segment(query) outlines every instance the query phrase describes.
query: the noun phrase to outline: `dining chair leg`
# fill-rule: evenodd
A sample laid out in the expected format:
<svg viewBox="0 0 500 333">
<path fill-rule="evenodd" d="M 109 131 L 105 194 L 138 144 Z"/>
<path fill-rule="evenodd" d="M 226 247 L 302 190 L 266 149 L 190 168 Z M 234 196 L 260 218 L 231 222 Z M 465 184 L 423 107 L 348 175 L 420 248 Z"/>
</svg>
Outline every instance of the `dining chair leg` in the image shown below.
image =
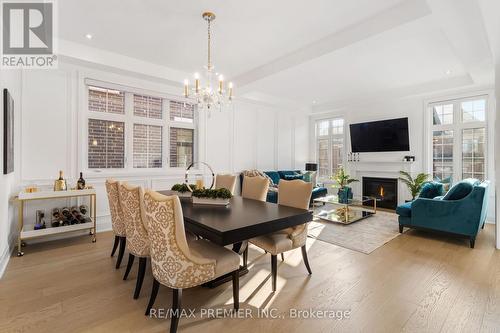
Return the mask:
<svg viewBox="0 0 500 333">
<path fill-rule="evenodd" d="M 235 270 L 232 274 L 233 297 L 234 309 L 235 310 L 239 310 L 239 270 Z"/>
<path fill-rule="evenodd" d="M 247 267 L 248 259 L 248 246 L 247 246 L 244 251 L 243 254 L 243 267 Z"/>
<path fill-rule="evenodd" d="M 271 262 L 272 280 L 272 291 L 275 292 L 276 290 L 277 272 L 277 255 L 271 255 Z"/>
<path fill-rule="evenodd" d="M 154 277 L 153 279 L 153 284 L 150 298 L 145 314 L 147 316 L 151 315 L 150 314 L 151 308 L 153 307 L 156 297 L 157 296 L 160 284 L 159 283 Z"/>
<path fill-rule="evenodd" d="M 129 274 L 133 264 L 135 257 L 132 253 L 129 253 L 129 256 L 127 265 L 126 270 L 124 275 L 123 280 L 127 280 L 127 278 Z"/>
<path fill-rule="evenodd" d="M 120 236 L 115 235 L 114 240 L 113 249 L 112 247 L 111 257 L 113 257 L 115 253 L 119 243 L 120 237 Z"/>
<path fill-rule="evenodd" d="M 170 333 L 176 333 L 178 325 L 181 309 L 182 289 L 173 289 L 173 293 L 172 310 L 171 318 Z"/>
<path fill-rule="evenodd" d="M 285 260 L 284 257 L 284 253 L 281 253 L 281 260 L 284 261 Z"/>
<path fill-rule="evenodd" d="M 116 269 L 119 269 L 121 264 L 122 259 L 125 251 L 126 239 L 126 237 L 124 237 L 120 236 L 119 252 L 116 264 Z"/>
<path fill-rule="evenodd" d="M 306 245 L 304 245 L 301 247 L 303 260 L 305 265 L 307 269 L 309 274 L 313 274 L 312 273 L 308 260 L 307 254 Z"/>
<path fill-rule="evenodd" d="M 137 299 L 139 297 L 144 277 L 146 268 L 147 259 L 146 257 L 142 257 L 140 258 L 139 259 L 139 267 L 135 290 L 133 299 Z"/>
</svg>

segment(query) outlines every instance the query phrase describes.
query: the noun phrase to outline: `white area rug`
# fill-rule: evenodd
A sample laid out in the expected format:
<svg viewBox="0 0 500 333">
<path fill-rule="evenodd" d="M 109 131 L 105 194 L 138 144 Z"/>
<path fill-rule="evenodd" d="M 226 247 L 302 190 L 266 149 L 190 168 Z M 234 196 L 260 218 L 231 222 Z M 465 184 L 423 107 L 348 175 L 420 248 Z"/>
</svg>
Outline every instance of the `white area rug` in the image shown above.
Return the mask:
<svg viewBox="0 0 500 333">
<path fill-rule="evenodd" d="M 308 225 L 308 233 L 309 237 L 363 253 L 368 254 L 372 252 L 389 241 L 400 235 L 398 225 L 397 214 L 379 211 L 375 215 L 353 223 L 348 225 L 332 222 L 324 221 L 316 218 Z"/>
</svg>

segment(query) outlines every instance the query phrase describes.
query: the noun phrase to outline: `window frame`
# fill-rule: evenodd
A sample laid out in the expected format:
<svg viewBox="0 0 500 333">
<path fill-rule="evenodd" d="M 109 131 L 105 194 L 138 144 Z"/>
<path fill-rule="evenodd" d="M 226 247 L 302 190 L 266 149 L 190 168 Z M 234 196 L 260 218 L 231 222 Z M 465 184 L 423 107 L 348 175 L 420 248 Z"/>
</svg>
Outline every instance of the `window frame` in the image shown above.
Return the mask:
<svg viewBox="0 0 500 333">
<path fill-rule="evenodd" d="M 184 97 L 167 94 L 145 89 L 136 88 L 87 78 L 83 80 L 82 89 L 82 98 L 81 103 L 83 112 L 80 117 L 81 125 L 81 155 L 79 159 L 80 170 L 85 173 L 95 175 L 101 175 L 104 177 L 111 175 L 153 175 L 180 174 L 184 172 L 186 168 L 180 167 L 170 167 L 169 161 L 170 153 L 170 127 L 182 128 L 193 129 L 194 133 L 193 144 L 193 161 L 198 160 L 199 147 L 199 118 L 196 105 L 195 107 L 192 123 L 171 121 L 169 111 L 170 101 L 185 102 L 185 103 L 196 104 L 195 101 Z M 93 119 L 116 121 L 124 123 L 125 138 L 124 143 L 124 168 L 88 168 L 88 137 L 89 133 L 88 120 Z M 162 126 L 162 168 L 134 168 L 133 157 L 133 130 L 134 124 Z M 125 96 L 124 101 L 125 114 L 121 114 L 93 111 L 89 110 L 89 87 L 93 86 L 113 90 L 123 91 Z M 158 119 L 138 116 L 134 115 L 134 94 L 154 97 L 162 99 L 162 119 Z"/>
<path fill-rule="evenodd" d="M 325 117 L 314 119 L 313 123 L 314 135 L 314 159 L 318 166 L 318 175 L 317 179 L 321 181 L 328 181 L 333 174 L 332 158 L 333 148 L 333 138 L 342 138 L 342 147 L 341 151 L 342 163 L 341 163 L 345 168 L 345 156 L 346 134 L 346 119 L 342 116 L 331 116 L 329 117 Z M 319 171 L 319 145 L 318 143 L 319 139 L 328 139 L 328 169 L 331 174 L 330 176 L 320 176 Z M 334 120 L 343 120 L 342 134 L 334 134 L 332 125 Z M 328 129 L 328 135 L 319 136 L 319 124 L 327 120 L 329 124 Z"/>
<path fill-rule="evenodd" d="M 463 130 L 470 129 L 485 128 L 484 165 L 484 179 L 488 179 L 490 173 L 489 166 L 489 150 L 490 134 L 488 122 L 490 114 L 489 110 L 491 102 L 489 93 L 485 92 L 484 93 L 472 94 L 457 96 L 453 98 L 444 99 L 427 102 L 426 113 L 427 120 L 426 147 L 428 152 L 427 157 L 428 161 L 427 166 L 427 171 L 434 179 L 433 160 L 433 144 L 432 140 L 434 131 L 453 131 L 453 167 L 452 182 L 455 183 L 462 179 L 463 171 Z M 481 99 L 485 100 L 485 121 L 474 121 L 464 122 L 461 106 L 462 103 Z M 453 124 L 433 125 L 433 106 L 453 104 Z"/>
</svg>

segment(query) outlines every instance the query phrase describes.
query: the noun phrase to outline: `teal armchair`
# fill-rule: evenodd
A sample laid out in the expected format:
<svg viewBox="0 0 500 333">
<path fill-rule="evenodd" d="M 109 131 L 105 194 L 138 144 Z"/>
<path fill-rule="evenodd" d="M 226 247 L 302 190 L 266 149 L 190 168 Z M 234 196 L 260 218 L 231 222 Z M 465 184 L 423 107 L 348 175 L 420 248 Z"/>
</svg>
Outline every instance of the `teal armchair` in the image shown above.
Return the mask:
<svg viewBox="0 0 500 333">
<path fill-rule="evenodd" d="M 484 225 L 486 219 L 488 200 L 488 193 L 489 181 L 481 183 L 475 179 L 466 179 L 456 184 L 447 192 L 445 196 L 438 196 L 434 198 L 424 198 L 420 197 L 412 202 L 399 206 L 396 211 L 399 216 L 399 228 L 402 233 L 404 227 L 437 231 L 468 238 L 470 241 L 470 248 L 474 247 L 476 237 L 479 231 Z"/>
</svg>

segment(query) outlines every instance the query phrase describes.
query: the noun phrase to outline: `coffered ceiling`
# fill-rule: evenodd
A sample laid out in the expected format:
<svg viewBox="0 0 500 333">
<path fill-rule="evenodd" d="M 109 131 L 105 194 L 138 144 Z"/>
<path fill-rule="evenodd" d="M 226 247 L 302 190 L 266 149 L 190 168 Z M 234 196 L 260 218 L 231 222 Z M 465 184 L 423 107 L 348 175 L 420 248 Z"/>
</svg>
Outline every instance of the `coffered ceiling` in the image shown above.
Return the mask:
<svg viewBox="0 0 500 333">
<path fill-rule="evenodd" d="M 412 91 L 412 87 L 422 92 L 427 87 L 435 89 L 441 83 L 446 87 L 491 83 L 492 60 L 477 0 L 348 0 L 315 0 L 311 1 L 279 0 L 156 1 L 92 0 L 66 0 L 58 2 L 59 18 L 59 39 L 133 58 L 186 73 L 198 72 L 206 62 L 206 24 L 201 18 L 202 11 L 210 10 L 216 13 L 217 18 L 213 27 L 213 59 L 217 69 L 234 81 L 241 97 L 264 96 L 306 107 L 323 108 L 343 101 L 390 91 Z M 92 39 L 86 39 L 85 34 L 92 34 Z"/>
</svg>

